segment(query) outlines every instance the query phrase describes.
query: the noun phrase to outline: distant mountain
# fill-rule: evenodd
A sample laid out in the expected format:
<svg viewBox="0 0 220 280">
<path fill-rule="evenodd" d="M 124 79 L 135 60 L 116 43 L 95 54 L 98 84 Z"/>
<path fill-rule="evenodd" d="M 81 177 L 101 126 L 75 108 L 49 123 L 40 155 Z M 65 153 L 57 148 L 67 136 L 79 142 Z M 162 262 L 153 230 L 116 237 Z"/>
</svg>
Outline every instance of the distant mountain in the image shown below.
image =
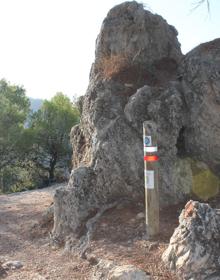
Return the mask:
<svg viewBox="0 0 220 280">
<path fill-rule="evenodd" d="M 37 99 L 29 97 L 29 98 L 31 105 L 30 107 L 33 112 L 37 111 L 41 106 L 44 101 L 43 99 Z"/>
</svg>

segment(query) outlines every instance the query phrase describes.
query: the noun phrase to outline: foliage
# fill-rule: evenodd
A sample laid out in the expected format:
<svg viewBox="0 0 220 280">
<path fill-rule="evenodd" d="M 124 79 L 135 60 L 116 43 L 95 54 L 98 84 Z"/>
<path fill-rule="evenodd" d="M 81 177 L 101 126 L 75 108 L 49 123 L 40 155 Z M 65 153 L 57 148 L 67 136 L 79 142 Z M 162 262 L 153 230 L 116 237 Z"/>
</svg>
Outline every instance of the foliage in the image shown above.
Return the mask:
<svg viewBox="0 0 220 280">
<path fill-rule="evenodd" d="M 55 176 L 63 177 L 64 170 L 70 167 L 71 154 L 72 154 L 69 138 L 70 129 L 79 121 L 79 113 L 75 106 L 70 102 L 69 98 L 61 93 L 57 93 L 50 101 L 44 101 L 40 109 L 36 112 L 30 114 L 30 102 L 26 95 L 23 87 L 10 84 L 4 80 L 0 80 L 0 174 L 0 193 L 14 192 L 43 186 L 47 183 L 53 180 Z"/>
<path fill-rule="evenodd" d="M 13 85 L 4 80 L 0 80 L 0 124 L 0 190 L 3 192 L 10 190 L 19 185 L 21 181 L 26 182 L 27 173 L 24 173 L 24 168 L 18 167 L 23 159 L 23 150 L 20 149 L 20 144 L 22 141 L 25 130 L 25 122 L 29 112 L 30 103 L 28 98 L 26 97 L 24 88 L 19 86 Z M 24 174 L 21 176 L 22 172 Z"/>
<path fill-rule="evenodd" d="M 1 188 L 3 193 L 7 193 L 21 191 L 29 189 L 34 189 L 36 186 L 37 181 L 34 181 L 31 172 L 25 167 L 23 167 L 18 164 L 11 166 L 9 165 L 3 169 L 2 168 L 0 179 L 1 177 Z"/>
<path fill-rule="evenodd" d="M 61 93 L 57 93 L 50 101 L 44 101 L 43 105 L 37 112 L 33 114 L 31 121 L 30 128 L 27 132 L 30 136 L 25 139 L 32 139 L 33 143 L 32 150 L 32 159 L 39 168 L 48 172 L 50 182 L 54 180 L 54 175 L 55 167 L 59 166 L 64 167 L 69 160 L 70 163 L 71 155 L 71 146 L 69 140 L 69 134 L 72 126 L 79 122 L 79 113 L 76 107 L 70 102 L 69 98 Z"/>
<path fill-rule="evenodd" d="M 29 108 L 30 104 L 28 99 L 25 94 L 25 90 L 21 87 L 13 85 L 11 85 L 4 80 L 0 80 L 0 121 L 0 170 L 4 167 L 10 164 L 11 165 L 16 163 L 16 158 L 18 157 L 19 151 L 18 147 L 24 131 L 24 127 L 25 121 L 29 112 Z"/>
</svg>

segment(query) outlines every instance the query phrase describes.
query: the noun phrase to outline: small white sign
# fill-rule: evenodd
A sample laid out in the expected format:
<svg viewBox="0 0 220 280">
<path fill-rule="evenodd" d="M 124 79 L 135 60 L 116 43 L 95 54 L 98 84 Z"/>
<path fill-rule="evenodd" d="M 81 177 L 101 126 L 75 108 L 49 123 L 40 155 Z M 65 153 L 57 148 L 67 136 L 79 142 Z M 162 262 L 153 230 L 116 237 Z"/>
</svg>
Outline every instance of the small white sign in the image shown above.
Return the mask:
<svg viewBox="0 0 220 280">
<path fill-rule="evenodd" d="M 145 136 L 144 139 L 144 147 L 152 146 L 152 140 L 151 136 Z"/>
<path fill-rule="evenodd" d="M 150 189 L 154 189 L 154 171 L 150 170 L 145 170 L 145 188 Z"/>
</svg>

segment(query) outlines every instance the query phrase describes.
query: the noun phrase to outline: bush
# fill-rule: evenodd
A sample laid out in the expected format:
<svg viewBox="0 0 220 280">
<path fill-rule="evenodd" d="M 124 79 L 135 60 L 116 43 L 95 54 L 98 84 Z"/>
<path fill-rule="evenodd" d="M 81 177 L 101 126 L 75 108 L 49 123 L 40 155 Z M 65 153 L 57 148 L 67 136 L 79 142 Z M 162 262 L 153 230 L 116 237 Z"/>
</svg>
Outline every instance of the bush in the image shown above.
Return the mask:
<svg viewBox="0 0 220 280">
<path fill-rule="evenodd" d="M 10 167 L 6 167 L 1 171 L 0 180 L 0 189 L 1 193 L 6 193 L 17 192 L 30 189 L 34 189 L 36 186 L 37 182 L 34 182 L 32 177 L 28 170 L 24 168 L 16 166 L 12 167 L 8 166 Z"/>
</svg>

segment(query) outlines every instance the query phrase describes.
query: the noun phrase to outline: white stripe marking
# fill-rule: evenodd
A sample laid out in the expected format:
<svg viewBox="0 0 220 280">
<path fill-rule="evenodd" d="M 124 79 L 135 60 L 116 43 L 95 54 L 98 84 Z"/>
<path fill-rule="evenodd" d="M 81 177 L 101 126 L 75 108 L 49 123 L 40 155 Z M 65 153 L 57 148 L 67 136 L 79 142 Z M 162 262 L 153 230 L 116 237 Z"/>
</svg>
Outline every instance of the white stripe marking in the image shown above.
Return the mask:
<svg viewBox="0 0 220 280">
<path fill-rule="evenodd" d="M 158 151 L 158 147 L 156 146 L 152 146 L 148 147 L 144 147 L 144 151 L 147 152 L 157 152 Z"/>
</svg>

